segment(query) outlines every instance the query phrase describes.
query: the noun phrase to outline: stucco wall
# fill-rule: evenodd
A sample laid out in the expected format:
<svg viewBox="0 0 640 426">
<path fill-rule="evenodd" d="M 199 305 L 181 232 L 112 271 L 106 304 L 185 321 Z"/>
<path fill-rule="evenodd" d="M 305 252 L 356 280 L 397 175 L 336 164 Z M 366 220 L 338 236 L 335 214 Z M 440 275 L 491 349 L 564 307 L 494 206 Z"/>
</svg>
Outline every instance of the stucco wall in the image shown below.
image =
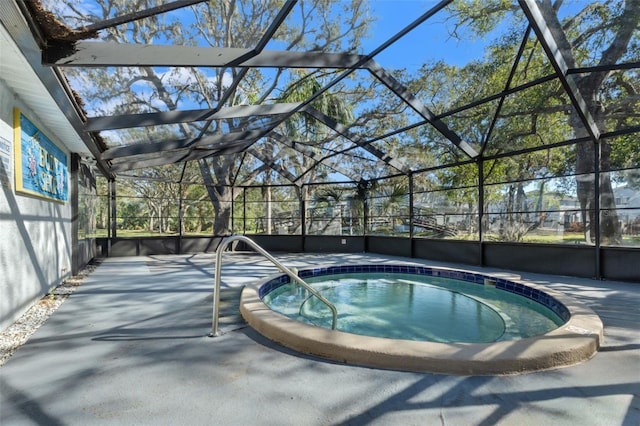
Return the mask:
<svg viewBox="0 0 640 426">
<path fill-rule="evenodd" d="M 36 300 L 48 292 L 50 288 L 58 284 L 71 273 L 72 240 L 71 235 L 71 202 L 59 203 L 16 193 L 13 169 L 9 170 L 11 179 L 9 187 L 0 184 L 0 330 L 4 329 L 25 311 Z M 12 153 L 10 157 L 11 167 L 15 167 L 13 160 L 13 108 L 20 108 L 26 116 L 45 133 L 48 138 L 69 155 L 65 145 L 50 131 L 41 124 L 39 119 L 0 79 L 0 141 L 10 142 Z"/>
</svg>

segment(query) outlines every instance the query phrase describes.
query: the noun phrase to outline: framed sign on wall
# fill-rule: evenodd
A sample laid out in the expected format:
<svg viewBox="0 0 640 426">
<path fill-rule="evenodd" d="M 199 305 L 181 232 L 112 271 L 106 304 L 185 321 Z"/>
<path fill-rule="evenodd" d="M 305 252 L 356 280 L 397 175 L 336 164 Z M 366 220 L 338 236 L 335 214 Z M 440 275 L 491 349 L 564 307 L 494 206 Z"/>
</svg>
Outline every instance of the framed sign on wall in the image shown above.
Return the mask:
<svg viewBox="0 0 640 426">
<path fill-rule="evenodd" d="M 66 153 L 55 144 L 32 122 L 17 108 L 14 111 L 14 145 L 15 165 L 14 169 L 15 179 L 15 191 L 58 202 L 67 202 L 69 193 L 68 170 L 68 159 Z"/>
</svg>

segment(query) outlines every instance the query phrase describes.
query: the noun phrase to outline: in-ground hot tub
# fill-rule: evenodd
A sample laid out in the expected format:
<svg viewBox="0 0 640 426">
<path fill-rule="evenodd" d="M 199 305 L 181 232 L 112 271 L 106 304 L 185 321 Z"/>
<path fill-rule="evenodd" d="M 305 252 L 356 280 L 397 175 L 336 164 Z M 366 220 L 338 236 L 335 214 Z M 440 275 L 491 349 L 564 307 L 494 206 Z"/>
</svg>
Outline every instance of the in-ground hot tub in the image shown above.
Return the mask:
<svg viewBox="0 0 640 426">
<path fill-rule="evenodd" d="M 515 277 L 493 276 L 475 272 L 413 265 L 372 264 L 368 265 L 343 265 L 307 268 L 299 271 L 299 275 L 336 306 L 338 315 L 336 331 L 331 329 L 331 313 L 326 307 L 286 275 L 273 276 L 244 289 L 240 308 L 243 316 L 252 327 L 269 339 L 300 352 L 354 365 L 413 371 L 479 375 L 523 373 L 572 365 L 589 359 L 596 353 L 603 337 L 603 326 L 598 316 L 591 310 L 572 298 Z M 383 300 L 374 302 L 369 293 L 383 294 Z M 506 304 L 512 303 L 521 305 L 512 310 Z M 541 327 L 530 327 L 530 322 L 541 323 Z M 265 301 L 281 311 L 276 313 Z M 403 293 L 408 300 L 403 304 Z"/>
</svg>

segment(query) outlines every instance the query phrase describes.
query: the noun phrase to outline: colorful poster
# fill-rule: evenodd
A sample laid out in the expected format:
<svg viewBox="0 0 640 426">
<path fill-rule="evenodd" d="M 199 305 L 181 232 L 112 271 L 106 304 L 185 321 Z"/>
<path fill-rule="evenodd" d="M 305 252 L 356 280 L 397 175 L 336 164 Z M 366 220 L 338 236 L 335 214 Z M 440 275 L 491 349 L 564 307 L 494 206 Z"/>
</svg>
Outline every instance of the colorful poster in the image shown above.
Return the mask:
<svg viewBox="0 0 640 426">
<path fill-rule="evenodd" d="M 13 164 L 12 149 L 11 142 L 3 137 L 0 137 L 0 187 L 12 188 L 12 174 Z"/>
<path fill-rule="evenodd" d="M 67 155 L 57 146 L 17 109 L 14 110 L 15 168 L 16 192 L 24 193 L 60 202 L 67 202 L 69 189 L 68 178 Z"/>
</svg>

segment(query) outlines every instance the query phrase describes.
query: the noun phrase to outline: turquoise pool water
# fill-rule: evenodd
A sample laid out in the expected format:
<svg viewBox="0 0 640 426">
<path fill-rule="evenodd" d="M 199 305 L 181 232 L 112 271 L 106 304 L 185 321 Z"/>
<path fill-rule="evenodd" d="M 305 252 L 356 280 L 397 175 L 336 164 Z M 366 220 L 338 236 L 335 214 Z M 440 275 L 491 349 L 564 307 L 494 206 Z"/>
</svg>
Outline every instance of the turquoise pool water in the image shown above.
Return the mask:
<svg viewBox="0 0 640 426">
<path fill-rule="evenodd" d="M 528 297 L 490 285 L 437 276 L 408 273 L 366 272 L 356 272 L 304 277 L 305 281 L 311 285 L 336 306 L 338 314 L 337 329 L 346 332 L 369 336 L 397 339 L 442 342 L 465 342 L 476 343 L 518 339 L 541 335 L 559 327 L 566 321 L 548 307 Z M 331 314 L 329 308 L 299 285 L 290 283 L 279 283 L 271 286 L 262 295 L 263 301 L 273 310 L 296 320 L 322 327 L 331 328 Z"/>
</svg>

